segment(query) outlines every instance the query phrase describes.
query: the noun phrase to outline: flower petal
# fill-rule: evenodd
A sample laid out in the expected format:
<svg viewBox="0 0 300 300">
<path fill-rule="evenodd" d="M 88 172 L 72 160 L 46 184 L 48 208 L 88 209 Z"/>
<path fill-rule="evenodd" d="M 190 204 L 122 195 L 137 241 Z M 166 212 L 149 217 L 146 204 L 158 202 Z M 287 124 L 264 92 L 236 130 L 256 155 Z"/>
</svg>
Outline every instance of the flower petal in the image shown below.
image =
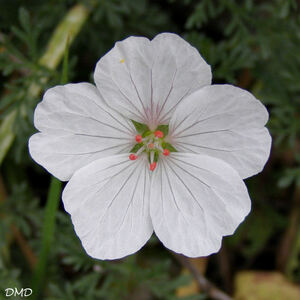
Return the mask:
<svg viewBox="0 0 300 300">
<path fill-rule="evenodd" d="M 268 112 L 261 102 L 256 99 L 252 94 L 242 89 L 229 85 L 213 85 L 202 88 L 188 97 L 178 106 L 171 119 L 169 129 L 170 138 L 173 144 L 178 151 L 206 154 L 223 160 L 228 163 L 237 170 L 243 179 L 261 172 L 269 156 L 271 145 L 271 137 L 268 131 L 264 126 L 268 119 Z"/>
<path fill-rule="evenodd" d="M 169 33 L 163 33 L 156 36 L 151 42 L 155 59 L 152 70 L 153 84 L 153 100 L 154 112 L 159 111 L 158 122 L 160 124 L 167 124 L 176 106 L 188 95 L 202 87 L 212 84 L 211 83 L 212 76 L 210 67 L 201 56 L 196 48 L 193 47 L 178 35 Z"/>
<path fill-rule="evenodd" d="M 160 123 L 167 122 L 172 112 L 178 103 L 187 95 L 199 88 L 211 83 L 211 73 L 210 68 L 202 58 L 197 50 L 175 34 L 168 33 L 164 33 L 155 37 L 151 42 L 147 39 L 142 37 L 130 37 L 120 42 L 117 42 L 114 48 L 101 58 L 97 64 L 94 76 L 96 84 L 105 100 L 111 107 L 120 111 L 130 118 L 146 124 L 153 129 Z"/>
<path fill-rule="evenodd" d="M 139 250 L 146 242 L 150 237 L 153 231 L 149 210 L 149 172 L 146 168 L 146 157 L 142 157 L 135 161 L 128 160 L 128 155 L 123 154 L 105 158 L 95 161 L 77 171 L 66 186 L 62 196 L 65 209 L 71 215 L 75 230 L 81 241 L 83 246 L 88 254 L 94 258 L 103 259 L 117 259 L 133 253 Z"/>
<path fill-rule="evenodd" d="M 250 211 L 251 204 L 246 186 L 236 171 L 229 165 L 221 160 L 208 156 L 196 154 L 173 153 L 167 158 L 163 158 L 159 161 L 158 166 L 153 174 L 150 199 L 150 212 L 153 226 L 156 234 L 166 247 L 176 252 L 192 257 L 206 256 L 215 252 L 220 248 L 222 236 L 231 234 Z"/>
<path fill-rule="evenodd" d="M 35 111 L 34 120 L 35 127 L 42 132 L 34 135 L 30 138 L 29 147 L 30 153 L 35 161 L 45 167 L 48 171 L 61 180 L 68 180 L 75 171 L 93 161 L 106 156 L 110 156 L 114 154 L 128 152 L 133 145 L 135 132 L 132 123 L 109 108 L 103 101 L 96 87 L 87 83 L 80 83 L 76 84 L 68 84 L 64 86 L 57 86 L 48 90 L 45 94 L 42 102 L 39 103 Z"/>
</svg>

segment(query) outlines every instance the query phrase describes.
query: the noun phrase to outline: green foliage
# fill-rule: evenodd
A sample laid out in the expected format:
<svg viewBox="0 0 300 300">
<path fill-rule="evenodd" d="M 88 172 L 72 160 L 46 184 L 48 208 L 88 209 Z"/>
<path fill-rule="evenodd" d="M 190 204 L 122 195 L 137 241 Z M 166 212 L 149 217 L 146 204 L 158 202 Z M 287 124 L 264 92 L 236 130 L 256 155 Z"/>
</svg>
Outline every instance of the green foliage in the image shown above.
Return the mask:
<svg viewBox="0 0 300 300">
<path fill-rule="evenodd" d="M 162 147 L 165 149 L 167 149 L 171 152 L 177 152 L 177 151 L 174 146 L 173 146 L 169 143 L 164 142 L 163 144 L 162 142 Z"/>
<path fill-rule="evenodd" d="M 141 143 L 137 143 L 139 144 L 135 144 L 133 148 L 128 152 L 132 153 L 136 153 L 139 149 L 143 147 L 143 144 Z"/>
<path fill-rule="evenodd" d="M 300 230 L 298 230 L 296 240 L 293 246 L 287 266 L 287 274 L 291 280 L 292 279 L 293 279 L 298 282 L 300 279 L 300 266 L 299 262 L 300 254 Z"/>
<path fill-rule="evenodd" d="M 194 8 L 194 12 L 187 20 L 186 27 L 189 31 L 185 37 L 197 46 L 213 67 L 214 80 L 217 82 L 222 81 L 244 84 L 241 71 L 247 71 L 249 85 L 257 96 L 272 108 L 271 113 L 270 128 L 275 138 L 275 143 L 286 144 L 293 147 L 300 129 L 300 123 L 298 114 L 300 105 L 299 97 L 295 97 L 300 90 L 299 84 L 300 80 L 300 59 L 298 54 L 300 46 L 299 25 L 300 27 L 299 8 L 295 0 L 287 1 L 278 0 L 274 1 L 263 1 L 262 5 L 258 5 L 252 0 L 243 1 L 241 5 L 238 1 L 228 0 L 219 0 L 213 1 L 205 0 L 199 2 Z M 196 31 L 206 26 L 211 26 L 214 22 L 214 29 L 221 40 L 216 43 L 209 37 Z"/>
<path fill-rule="evenodd" d="M 160 125 L 155 129 L 161 131 L 164 135 L 165 138 L 168 134 L 169 130 L 169 125 Z"/>
<path fill-rule="evenodd" d="M 286 226 L 285 219 L 279 214 L 271 207 L 265 205 L 261 205 L 254 210 L 247 219 L 238 229 L 236 234 L 231 237 L 227 239 L 229 244 L 233 247 L 239 247 L 242 245 L 246 245 L 240 250 L 240 254 L 244 256 L 246 260 L 247 259 L 252 259 L 256 257 L 259 253 L 263 251 L 270 241 L 272 237 L 277 232 L 281 230 Z"/>
<path fill-rule="evenodd" d="M 135 128 L 138 133 L 143 134 L 149 131 L 149 130 L 148 126 L 142 123 L 136 122 L 138 121 L 131 120 Z"/>
<path fill-rule="evenodd" d="M 290 225 L 289 213 L 293 204 L 292 200 L 300 184 L 299 138 L 300 134 L 300 34 L 299 2 L 292 0 L 235 1 L 231 0 L 160 0 L 156 1 L 144 0 L 50 0 L 46 1 L 28 0 L 0 1 L 0 30 L 0 151 L 1 173 L 7 194 L 6 200 L 0 202 L 1 219 L 0 230 L 0 293 L 9 286 L 22 287 L 31 285 L 32 271 L 11 233 L 12 223 L 17 227 L 34 253 L 38 254 L 44 241 L 54 232 L 43 229 L 50 175 L 29 158 L 27 144 L 29 136 L 35 132 L 33 125 L 33 110 L 42 97 L 39 93 L 31 93 L 34 86 L 43 91 L 66 80 L 67 70 L 70 82 L 91 81 L 95 64 L 100 57 L 113 47 L 114 43 L 130 35 L 143 35 L 151 38 L 164 30 L 178 33 L 195 46 L 212 67 L 214 83 L 231 83 L 252 91 L 268 108 L 270 115 L 269 128 L 274 140 L 271 158 L 264 172 L 247 182 L 253 203 L 252 213 L 232 237 L 226 238 L 225 245 L 229 252 L 232 273 L 241 268 L 257 269 L 276 268 L 275 260 L 284 233 Z M 96 261 L 86 254 L 74 232 L 69 215 L 61 208 L 52 210 L 51 220 L 57 222 L 53 245 L 49 244 L 45 294 L 42 299 L 52 300 L 79 299 L 178 299 L 175 290 L 192 279 L 188 276 L 183 276 L 169 253 L 153 237 L 139 253 L 118 261 Z M 47 67 L 39 61 L 46 51 L 49 40 L 58 24 L 72 6 L 79 3 L 86 5 L 90 14 L 79 34 L 70 46 L 70 51 L 65 53 L 65 60 L 54 70 Z M 300 281 L 299 245 L 299 227 L 293 241 L 286 269 L 291 280 Z M 228 279 L 220 278 L 221 273 L 217 257 L 213 255 L 210 259 L 208 277 L 221 285 Z M 139 133 L 146 135 L 149 129 L 136 121 L 134 125 Z M 180 299 L 205 299 L 205 294 Z M 168 127 L 158 128 L 167 135 Z M 176 152 L 167 143 L 163 147 Z M 4 194 L 0 188 L 1 200 Z"/>
<path fill-rule="evenodd" d="M 278 182 L 278 186 L 281 188 L 285 188 L 293 184 L 294 183 L 297 185 L 295 186 L 300 186 L 300 163 L 299 156 L 296 157 L 299 158 L 295 161 L 298 163 L 298 166 L 291 168 L 286 168 L 284 171 L 282 176 Z"/>
</svg>

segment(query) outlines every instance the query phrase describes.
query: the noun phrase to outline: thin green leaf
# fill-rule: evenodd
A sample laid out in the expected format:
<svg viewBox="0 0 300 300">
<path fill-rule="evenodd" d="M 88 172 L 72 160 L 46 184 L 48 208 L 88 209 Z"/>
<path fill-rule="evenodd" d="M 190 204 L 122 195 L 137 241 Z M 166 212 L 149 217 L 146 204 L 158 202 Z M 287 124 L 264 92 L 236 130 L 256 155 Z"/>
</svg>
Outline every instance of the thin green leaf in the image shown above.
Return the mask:
<svg viewBox="0 0 300 300">
<path fill-rule="evenodd" d="M 40 299 L 39 297 L 41 294 L 45 281 L 48 257 L 49 252 L 51 248 L 54 237 L 55 226 L 56 212 L 59 204 L 61 192 L 61 182 L 57 179 L 52 176 L 49 190 L 47 202 L 45 210 L 45 215 L 42 239 L 42 246 L 37 265 L 36 266 L 33 277 L 33 283 L 32 285 L 35 292 L 32 297 L 35 299 Z"/>
<path fill-rule="evenodd" d="M 144 145 L 141 143 L 137 144 L 130 150 L 130 153 L 135 153 Z"/>
<path fill-rule="evenodd" d="M 63 67 L 61 79 L 61 84 L 66 84 L 68 81 L 68 75 L 69 53 L 69 36 L 67 39 L 65 50 L 64 52 Z"/>
<path fill-rule="evenodd" d="M 19 20 L 24 30 L 26 30 L 26 32 L 30 32 L 30 16 L 28 10 L 27 10 L 23 7 L 22 6 L 19 10 Z"/>
<path fill-rule="evenodd" d="M 138 121 L 131 120 L 138 133 L 141 133 L 142 134 L 149 130 L 148 126 L 145 124 L 137 122 Z"/>
<path fill-rule="evenodd" d="M 149 131 L 145 131 L 142 135 L 143 138 L 148 136 L 153 132 Z"/>
<path fill-rule="evenodd" d="M 159 155 L 157 151 L 155 151 L 154 156 L 154 162 L 157 162 L 158 161 Z"/>
<path fill-rule="evenodd" d="M 175 147 L 174 147 L 169 143 L 165 143 L 165 141 L 162 145 L 163 148 L 166 149 L 167 149 L 171 152 L 178 152 Z"/>
<path fill-rule="evenodd" d="M 164 136 L 167 136 L 169 131 L 169 126 L 167 125 L 160 125 L 155 129 L 160 131 L 163 132 Z"/>
</svg>

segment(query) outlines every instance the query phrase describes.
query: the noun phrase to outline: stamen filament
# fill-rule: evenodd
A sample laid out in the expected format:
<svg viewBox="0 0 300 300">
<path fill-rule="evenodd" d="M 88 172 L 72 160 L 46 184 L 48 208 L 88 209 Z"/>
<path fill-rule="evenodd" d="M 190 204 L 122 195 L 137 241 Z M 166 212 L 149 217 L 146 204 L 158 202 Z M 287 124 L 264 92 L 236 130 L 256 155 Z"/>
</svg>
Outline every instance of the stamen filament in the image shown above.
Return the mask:
<svg viewBox="0 0 300 300">
<path fill-rule="evenodd" d="M 150 154 L 150 163 L 152 164 L 154 161 L 154 151 L 151 151 Z"/>
<path fill-rule="evenodd" d="M 136 153 L 136 155 L 138 155 L 144 151 L 145 150 L 145 146 L 142 146 Z"/>
</svg>

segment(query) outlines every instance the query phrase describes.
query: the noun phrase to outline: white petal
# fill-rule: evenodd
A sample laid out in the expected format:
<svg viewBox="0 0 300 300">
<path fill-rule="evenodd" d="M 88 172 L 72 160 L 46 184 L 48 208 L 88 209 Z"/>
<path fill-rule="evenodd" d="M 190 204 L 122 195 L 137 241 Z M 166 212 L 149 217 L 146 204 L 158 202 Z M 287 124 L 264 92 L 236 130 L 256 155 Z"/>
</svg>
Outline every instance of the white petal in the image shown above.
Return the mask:
<svg viewBox="0 0 300 300">
<path fill-rule="evenodd" d="M 117 42 L 114 48 L 101 58 L 97 64 L 94 76 L 96 84 L 108 105 L 120 111 L 130 118 L 143 123 L 147 123 L 153 130 L 158 123 L 167 122 L 174 108 L 184 97 L 200 87 L 207 85 L 211 83 L 211 73 L 210 68 L 202 58 L 196 49 L 175 34 L 165 33 L 157 36 L 150 42 L 148 39 L 141 37 L 130 37 L 120 42 Z"/>
<path fill-rule="evenodd" d="M 149 207 L 149 172 L 146 166 L 146 158 L 141 157 L 135 161 L 128 160 L 128 155 L 117 155 L 111 157 L 100 159 L 77 171 L 71 179 L 64 190 L 63 195 L 63 201 L 66 211 L 71 214 L 72 220 L 75 230 L 81 241 L 83 246 L 88 254 L 94 258 L 103 259 L 117 259 L 133 253 L 139 250 L 151 236 L 153 230 L 150 218 Z"/>
<path fill-rule="evenodd" d="M 151 42 L 155 59 L 152 71 L 153 81 L 153 100 L 154 112 L 159 111 L 158 124 L 167 124 L 175 107 L 188 95 L 200 88 L 211 84 L 211 80 L 212 76 L 210 67 L 204 60 L 199 53 L 197 49 L 193 47 L 178 35 L 169 33 L 163 33 L 156 36 Z"/>
<path fill-rule="evenodd" d="M 63 86 L 57 86 L 48 90 L 45 94 L 42 102 L 39 103 L 35 111 L 34 120 L 35 127 L 42 132 L 34 135 L 30 138 L 29 145 L 30 153 L 34 160 L 46 168 L 48 171 L 61 180 L 68 180 L 76 170 L 97 159 L 119 153 L 128 152 L 133 145 L 135 135 L 133 125 L 126 119 L 108 107 L 103 101 L 96 87 L 87 83 L 79 83 L 77 84 L 70 84 Z"/>
<path fill-rule="evenodd" d="M 269 156 L 271 145 L 271 137 L 268 131 L 264 126 L 268 119 L 268 112 L 261 102 L 256 99 L 252 94 L 242 89 L 229 85 L 211 85 L 203 88 L 195 92 L 184 100 L 177 108 L 172 117 L 170 123 L 170 138 L 173 144 L 178 151 L 206 154 L 223 160 L 228 163 L 237 170 L 242 178 L 246 178 L 260 172 L 263 168 Z"/>
<path fill-rule="evenodd" d="M 216 158 L 198 154 L 186 154 L 172 153 L 169 157 L 159 160 L 158 167 L 153 173 L 151 189 L 150 213 L 155 233 L 167 248 L 190 257 L 206 256 L 220 250 L 222 236 L 231 234 L 250 211 L 251 204 L 246 187 L 239 175 L 230 165 Z"/>
</svg>

